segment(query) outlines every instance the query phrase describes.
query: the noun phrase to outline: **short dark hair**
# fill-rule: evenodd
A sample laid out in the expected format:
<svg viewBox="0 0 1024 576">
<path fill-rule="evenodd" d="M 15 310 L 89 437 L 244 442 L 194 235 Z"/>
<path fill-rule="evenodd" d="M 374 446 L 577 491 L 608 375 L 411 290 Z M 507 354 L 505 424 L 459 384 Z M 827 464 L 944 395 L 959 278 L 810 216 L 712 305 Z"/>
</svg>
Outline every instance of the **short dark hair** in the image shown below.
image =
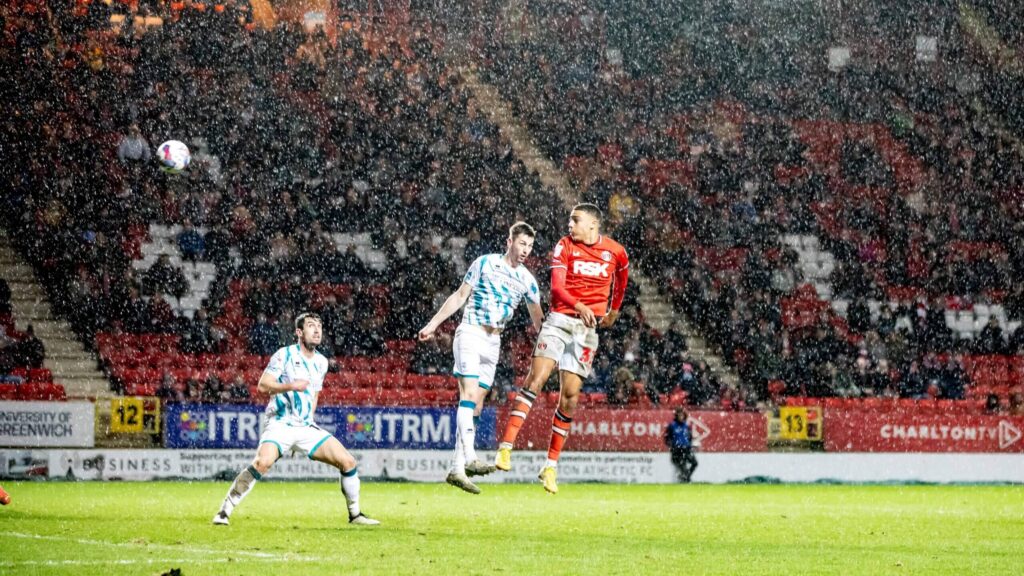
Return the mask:
<svg viewBox="0 0 1024 576">
<path fill-rule="evenodd" d="M 601 221 L 603 216 L 601 210 L 597 205 L 590 203 L 580 203 L 573 207 L 572 211 L 581 211 L 589 214 L 599 221 Z"/>
<path fill-rule="evenodd" d="M 315 313 L 311 312 L 303 312 L 298 315 L 295 319 L 294 325 L 296 330 L 301 330 L 304 328 L 304 324 L 307 319 L 312 319 L 322 323 L 322 321 L 319 315 Z"/>
<path fill-rule="evenodd" d="M 523 221 L 517 221 L 509 228 L 509 238 L 513 239 L 520 235 L 525 235 L 535 239 L 536 235 L 535 228 Z"/>
</svg>

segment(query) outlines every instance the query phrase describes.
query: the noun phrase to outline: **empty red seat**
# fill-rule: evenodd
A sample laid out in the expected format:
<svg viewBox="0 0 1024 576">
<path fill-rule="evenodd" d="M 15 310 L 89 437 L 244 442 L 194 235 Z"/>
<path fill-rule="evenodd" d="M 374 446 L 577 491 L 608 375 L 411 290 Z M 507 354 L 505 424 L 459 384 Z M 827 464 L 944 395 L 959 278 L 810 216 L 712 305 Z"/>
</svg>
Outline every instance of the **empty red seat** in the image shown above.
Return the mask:
<svg viewBox="0 0 1024 576">
<path fill-rule="evenodd" d="M 65 392 L 62 386 L 53 384 L 25 384 L 18 387 L 16 399 L 27 401 L 62 401 L 66 399 Z"/>
<path fill-rule="evenodd" d="M 842 398 L 828 397 L 823 399 L 821 403 L 827 409 L 832 409 L 845 407 L 844 399 Z"/>
<path fill-rule="evenodd" d="M 132 383 L 125 386 L 125 396 L 155 396 L 158 388 L 157 384 L 137 383 Z"/>
<path fill-rule="evenodd" d="M 43 383 L 51 383 L 53 380 L 51 371 L 46 368 L 33 368 L 28 370 L 28 379 L 30 382 Z"/>
<path fill-rule="evenodd" d="M 18 395 L 18 385 L 14 384 L 6 383 L 0 383 L 0 400 L 16 400 Z"/>
</svg>

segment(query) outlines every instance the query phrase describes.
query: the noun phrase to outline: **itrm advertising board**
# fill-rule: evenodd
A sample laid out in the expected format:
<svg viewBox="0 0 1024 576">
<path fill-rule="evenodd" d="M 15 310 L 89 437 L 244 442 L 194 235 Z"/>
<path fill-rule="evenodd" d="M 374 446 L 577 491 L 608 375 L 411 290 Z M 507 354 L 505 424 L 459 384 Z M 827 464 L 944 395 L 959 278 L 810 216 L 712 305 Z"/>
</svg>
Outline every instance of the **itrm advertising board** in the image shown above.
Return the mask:
<svg viewBox="0 0 1024 576">
<path fill-rule="evenodd" d="M 442 450 L 453 449 L 455 441 L 455 408 L 367 407 L 324 406 L 316 408 L 315 423 L 339 439 L 349 449 L 391 449 Z M 265 421 L 264 406 L 223 404 L 170 404 L 165 407 L 164 439 L 166 448 L 235 449 L 256 447 Z M 494 409 L 483 410 L 477 430 L 477 437 L 482 446 L 489 447 L 495 439 L 496 418 Z"/>
</svg>

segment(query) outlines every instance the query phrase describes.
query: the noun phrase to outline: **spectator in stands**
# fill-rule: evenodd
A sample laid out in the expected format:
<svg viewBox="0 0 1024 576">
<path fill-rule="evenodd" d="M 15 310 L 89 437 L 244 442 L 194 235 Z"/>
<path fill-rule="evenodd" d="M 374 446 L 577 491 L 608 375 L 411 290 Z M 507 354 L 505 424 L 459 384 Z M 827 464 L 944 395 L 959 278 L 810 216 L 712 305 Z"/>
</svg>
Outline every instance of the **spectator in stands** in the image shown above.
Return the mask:
<svg viewBox="0 0 1024 576">
<path fill-rule="evenodd" d="M 986 396 L 986 400 L 984 409 L 984 413 L 990 415 L 1000 415 L 1003 411 L 1001 401 L 998 395 L 990 393 Z"/>
<path fill-rule="evenodd" d="M 635 391 L 633 384 L 635 377 L 633 373 L 627 366 L 624 365 L 617 368 L 613 374 L 611 391 L 608 395 L 607 399 L 610 405 L 623 407 L 633 399 L 635 395 Z"/>
<path fill-rule="evenodd" d="M 221 403 L 228 402 L 230 398 L 230 393 L 228 389 L 220 379 L 211 374 L 206 379 L 202 388 L 202 401 L 206 403 Z"/>
<path fill-rule="evenodd" d="M 170 332 L 175 326 L 176 322 L 174 312 L 170 305 L 164 297 L 162 293 L 156 293 L 150 299 L 148 309 L 148 314 L 149 324 L 147 332 L 158 333 Z"/>
<path fill-rule="evenodd" d="M 156 395 L 163 403 L 181 403 L 186 401 L 185 388 L 184 384 L 176 382 L 173 377 L 169 373 L 164 372 L 157 390 Z"/>
<path fill-rule="evenodd" d="M 243 378 L 241 375 L 236 375 L 227 391 L 227 401 L 229 402 L 242 404 L 249 403 L 251 399 L 250 391 Z"/>
<path fill-rule="evenodd" d="M 448 374 L 451 368 L 450 353 L 445 351 L 450 350 L 451 337 L 446 334 L 439 334 L 436 338 L 426 341 L 418 341 L 410 359 L 409 370 L 414 373 L 427 375 L 438 374 Z"/>
<path fill-rule="evenodd" d="M 901 375 L 898 388 L 900 397 L 905 398 L 920 399 L 926 397 L 926 382 L 919 365 L 918 361 L 912 361 L 906 371 Z"/>
<path fill-rule="evenodd" d="M 10 300 L 11 296 L 11 291 L 9 286 L 5 279 L 0 278 L 0 315 L 11 314 Z"/>
<path fill-rule="evenodd" d="M 138 125 L 132 124 L 129 129 L 128 133 L 122 137 L 118 145 L 117 152 L 118 159 L 123 163 L 135 163 L 148 162 L 151 157 L 150 145 L 142 134 Z"/>
<path fill-rule="evenodd" d="M 947 399 L 960 400 L 964 399 L 967 381 L 965 373 L 957 358 L 950 358 L 940 374 L 939 381 L 942 397 Z"/>
<path fill-rule="evenodd" d="M 192 221 L 187 219 L 183 221 L 182 230 L 177 237 L 177 244 L 184 260 L 194 262 L 203 259 L 205 250 L 205 240 L 201 232 L 193 226 Z"/>
<path fill-rule="evenodd" d="M 28 324 L 23 338 L 13 346 L 13 354 L 15 358 L 15 363 L 22 366 L 26 366 L 30 368 L 42 368 L 45 355 L 45 348 L 43 343 L 35 336 L 33 324 Z"/>
<path fill-rule="evenodd" d="M 215 348 L 213 331 L 206 308 L 202 307 L 195 312 L 192 319 L 182 322 L 181 337 L 179 346 L 182 352 L 189 354 L 199 354 L 213 352 Z"/>
<path fill-rule="evenodd" d="M 203 383 L 198 372 L 194 372 L 185 382 L 185 401 L 195 403 L 200 403 L 204 401 Z"/>
<path fill-rule="evenodd" d="M 995 315 L 991 315 L 987 323 L 978 335 L 974 343 L 974 349 L 977 354 L 1005 354 L 1007 348 L 1002 329 L 998 323 L 998 319 Z"/>
<path fill-rule="evenodd" d="M 1024 416 L 1024 392 L 1017 391 L 1010 394 L 1009 405 L 1007 413 L 1012 416 Z"/>
<path fill-rule="evenodd" d="M 277 350 L 280 338 L 280 333 L 276 325 L 268 321 L 266 314 L 260 313 L 257 317 L 256 321 L 251 327 L 248 334 L 249 352 L 256 355 L 267 356 L 272 354 Z"/>
<path fill-rule="evenodd" d="M 585 381 L 581 391 L 588 393 L 608 393 L 612 386 L 613 369 L 608 354 L 600 354 L 595 363 L 592 376 Z"/>
<path fill-rule="evenodd" d="M 172 265 L 168 254 L 162 254 L 146 273 L 143 280 L 143 287 L 147 295 L 158 294 L 170 294 L 179 299 L 184 296 L 188 289 L 188 283 L 182 271 Z"/>
<path fill-rule="evenodd" d="M 144 333 L 148 332 L 150 326 L 149 315 L 149 308 L 144 300 L 142 300 L 137 289 L 133 285 L 129 290 L 128 296 L 122 306 L 119 317 L 125 332 L 136 334 Z"/>
</svg>

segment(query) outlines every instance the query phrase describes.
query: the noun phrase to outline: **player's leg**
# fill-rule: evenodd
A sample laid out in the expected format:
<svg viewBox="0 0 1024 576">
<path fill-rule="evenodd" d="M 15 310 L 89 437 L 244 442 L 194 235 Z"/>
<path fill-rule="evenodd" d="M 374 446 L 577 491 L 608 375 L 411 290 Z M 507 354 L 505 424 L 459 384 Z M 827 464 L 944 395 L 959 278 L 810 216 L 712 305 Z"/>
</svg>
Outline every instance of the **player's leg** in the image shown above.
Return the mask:
<svg viewBox="0 0 1024 576">
<path fill-rule="evenodd" d="M 698 465 L 697 460 L 692 449 L 686 449 L 685 455 L 686 469 L 685 482 L 689 483 Z"/>
<path fill-rule="evenodd" d="M 686 482 L 687 472 L 685 457 L 682 449 L 676 448 L 672 448 L 670 451 L 670 457 L 671 461 L 677 470 L 677 477 L 680 482 Z"/>
<path fill-rule="evenodd" d="M 361 512 L 360 499 L 361 484 L 358 474 L 357 462 L 348 450 L 335 438 L 328 433 L 309 449 L 307 453 L 309 458 L 315 460 L 326 463 L 338 469 L 341 474 L 340 483 L 342 493 L 345 497 L 348 509 L 350 523 L 360 525 L 377 525 L 379 522 L 366 516 Z M 323 431 L 316 427 L 309 427 L 308 430 Z"/>
<path fill-rule="evenodd" d="M 457 377 L 459 388 L 459 401 L 456 408 L 456 424 L 455 447 L 450 467 L 445 482 L 471 493 L 478 494 L 479 490 L 466 475 L 466 464 L 476 460 L 475 443 L 475 430 L 473 416 L 476 406 L 473 399 L 477 396 L 482 352 L 486 343 L 485 339 L 487 335 L 482 328 L 463 324 L 457 329 L 453 343 L 453 353 L 454 361 L 453 374 Z"/>
<path fill-rule="evenodd" d="M 258 481 L 267 473 L 274 463 L 282 454 L 281 445 L 275 440 L 264 440 L 259 446 L 253 462 L 239 473 L 233 481 L 229 490 L 222 503 L 220 509 L 213 519 L 213 523 L 217 525 L 229 525 L 229 518 L 233 511 L 253 488 Z"/>
<path fill-rule="evenodd" d="M 561 452 L 567 440 L 571 426 L 580 391 L 583 383 L 582 377 L 575 373 L 563 370 L 560 373 L 560 393 L 559 404 L 552 418 L 552 430 L 546 462 L 539 475 L 546 491 L 553 494 L 557 493 L 557 467 Z"/>
<path fill-rule="evenodd" d="M 479 412 L 483 405 L 485 397 L 494 379 L 500 355 L 500 335 L 492 334 L 487 338 L 486 346 L 482 347 L 479 359 L 479 377 L 471 394 L 464 393 L 463 398 L 467 398 L 474 404 L 473 413 L 466 416 L 471 419 L 473 433 L 464 438 L 466 453 L 466 466 L 465 471 L 468 476 L 485 475 L 495 471 L 496 467 L 489 463 L 485 463 L 477 458 L 474 444 L 479 420 Z"/>
<path fill-rule="evenodd" d="M 594 356 L 598 345 L 598 337 L 595 329 L 577 330 L 571 347 L 567 347 L 565 353 L 559 360 L 560 376 L 560 394 L 559 403 L 552 420 L 552 431 L 546 463 L 539 476 L 543 483 L 545 490 L 552 494 L 557 493 L 557 464 L 562 450 L 567 440 L 584 379 L 590 375 Z"/>
<path fill-rule="evenodd" d="M 480 490 L 470 479 L 467 475 L 467 466 L 474 466 L 479 463 L 475 449 L 475 437 L 474 412 L 476 405 L 474 401 L 469 399 L 477 396 L 478 387 L 477 377 L 458 377 L 460 393 L 460 398 L 456 411 L 456 441 L 452 464 L 446 477 L 446 482 L 451 485 L 473 494 L 479 494 Z"/>
<path fill-rule="evenodd" d="M 11 498 L 9 494 L 4 490 L 2 486 L 0 486 L 0 505 L 6 505 L 11 502 Z"/>
<path fill-rule="evenodd" d="M 495 462 L 497 469 L 510 470 L 511 451 L 520 430 L 528 416 L 538 393 L 550 376 L 566 348 L 572 341 L 571 333 L 562 328 L 546 322 L 538 336 L 530 369 L 523 388 L 518 391 L 503 434 Z"/>
</svg>

